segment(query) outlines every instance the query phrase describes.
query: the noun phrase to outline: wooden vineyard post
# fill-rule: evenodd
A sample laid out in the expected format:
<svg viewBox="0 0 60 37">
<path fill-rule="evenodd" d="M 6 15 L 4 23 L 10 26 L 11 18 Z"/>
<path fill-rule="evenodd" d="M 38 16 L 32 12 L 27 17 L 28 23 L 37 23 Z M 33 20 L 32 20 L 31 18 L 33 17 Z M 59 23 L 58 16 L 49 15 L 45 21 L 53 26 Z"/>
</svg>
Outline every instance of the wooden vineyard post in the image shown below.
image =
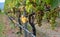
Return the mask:
<svg viewBox="0 0 60 37">
<path fill-rule="evenodd" d="M 25 35 L 25 37 L 27 37 L 27 33 L 24 29 Z M 25 29 L 27 29 L 27 23 L 25 23 Z"/>
<path fill-rule="evenodd" d="M 26 1 L 27 0 L 24 0 L 24 13 L 23 13 L 26 18 L 26 12 L 25 8 L 26 4 L 25 5 Z M 27 22 L 23 23 L 26 24 L 24 26 L 26 30 L 27 28 Z M 25 37 L 27 37 L 27 33 L 24 29 L 25 35 Z"/>
</svg>

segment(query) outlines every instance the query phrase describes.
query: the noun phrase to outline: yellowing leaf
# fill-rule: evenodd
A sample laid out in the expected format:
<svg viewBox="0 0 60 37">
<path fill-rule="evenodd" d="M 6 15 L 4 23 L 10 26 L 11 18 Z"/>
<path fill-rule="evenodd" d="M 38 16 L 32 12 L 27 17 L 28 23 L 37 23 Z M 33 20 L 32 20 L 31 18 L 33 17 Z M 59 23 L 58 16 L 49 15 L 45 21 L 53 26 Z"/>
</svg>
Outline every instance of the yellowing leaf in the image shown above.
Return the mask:
<svg viewBox="0 0 60 37">
<path fill-rule="evenodd" d="M 28 20 L 26 17 L 22 16 L 21 15 L 21 19 L 22 23 L 26 23 Z"/>
</svg>

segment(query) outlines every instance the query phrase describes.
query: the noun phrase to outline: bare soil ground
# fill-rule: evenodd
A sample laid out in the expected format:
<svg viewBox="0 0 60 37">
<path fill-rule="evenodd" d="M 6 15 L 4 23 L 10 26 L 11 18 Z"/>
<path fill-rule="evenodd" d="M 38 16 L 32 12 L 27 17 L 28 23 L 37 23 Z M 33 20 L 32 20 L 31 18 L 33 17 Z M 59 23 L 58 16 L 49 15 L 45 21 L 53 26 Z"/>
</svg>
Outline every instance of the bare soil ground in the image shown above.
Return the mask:
<svg viewBox="0 0 60 37">
<path fill-rule="evenodd" d="M 60 37 L 60 18 L 58 18 L 56 19 L 57 25 L 54 30 L 52 30 L 50 24 L 45 21 L 41 24 L 43 24 L 40 28 L 37 24 L 36 27 L 36 28 L 40 36 L 41 37 Z"/>
</svg>

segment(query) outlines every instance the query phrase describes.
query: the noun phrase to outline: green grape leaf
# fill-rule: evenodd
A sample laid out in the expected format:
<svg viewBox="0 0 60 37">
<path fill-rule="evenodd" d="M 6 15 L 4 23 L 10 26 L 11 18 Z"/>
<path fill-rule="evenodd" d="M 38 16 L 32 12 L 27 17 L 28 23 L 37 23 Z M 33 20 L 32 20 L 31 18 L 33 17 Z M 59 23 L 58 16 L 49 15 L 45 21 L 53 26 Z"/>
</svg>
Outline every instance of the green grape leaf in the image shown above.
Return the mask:
<svg viewBox="0 0 60 37">
<path fill-rule="evenodd" d="M 51 7 L 52 9 L 56 8 L 58 5 L 58 0 L 50 0 L 51 2 L 50 1 Z"/>
</svg>

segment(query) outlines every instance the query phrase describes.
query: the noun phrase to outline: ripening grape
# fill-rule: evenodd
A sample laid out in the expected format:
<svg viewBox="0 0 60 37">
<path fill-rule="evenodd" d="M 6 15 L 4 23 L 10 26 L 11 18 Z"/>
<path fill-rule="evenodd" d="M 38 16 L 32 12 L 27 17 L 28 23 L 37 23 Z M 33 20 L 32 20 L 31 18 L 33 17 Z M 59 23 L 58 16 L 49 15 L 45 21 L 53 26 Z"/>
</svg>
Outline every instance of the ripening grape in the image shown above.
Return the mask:
<svg viewBox="0 0 60 37">
<path fill-rule="evenodd" d="M 56 21 L 55 21 L 57 17 L 58 11 L 57 13 L 54 9 L 50 14 L 51 14 L 50 19 L 51 28 L 54 29 L 55 29 L 56 25 Z"/>
<path fill-rule="evenodd" d="M 39 11 L 36 13 L 36 17 L 38 25 L 39 26 L 43 25 L 42 24 L 42 21 L 44 13 L 43 11 Z"/>
</svg>

